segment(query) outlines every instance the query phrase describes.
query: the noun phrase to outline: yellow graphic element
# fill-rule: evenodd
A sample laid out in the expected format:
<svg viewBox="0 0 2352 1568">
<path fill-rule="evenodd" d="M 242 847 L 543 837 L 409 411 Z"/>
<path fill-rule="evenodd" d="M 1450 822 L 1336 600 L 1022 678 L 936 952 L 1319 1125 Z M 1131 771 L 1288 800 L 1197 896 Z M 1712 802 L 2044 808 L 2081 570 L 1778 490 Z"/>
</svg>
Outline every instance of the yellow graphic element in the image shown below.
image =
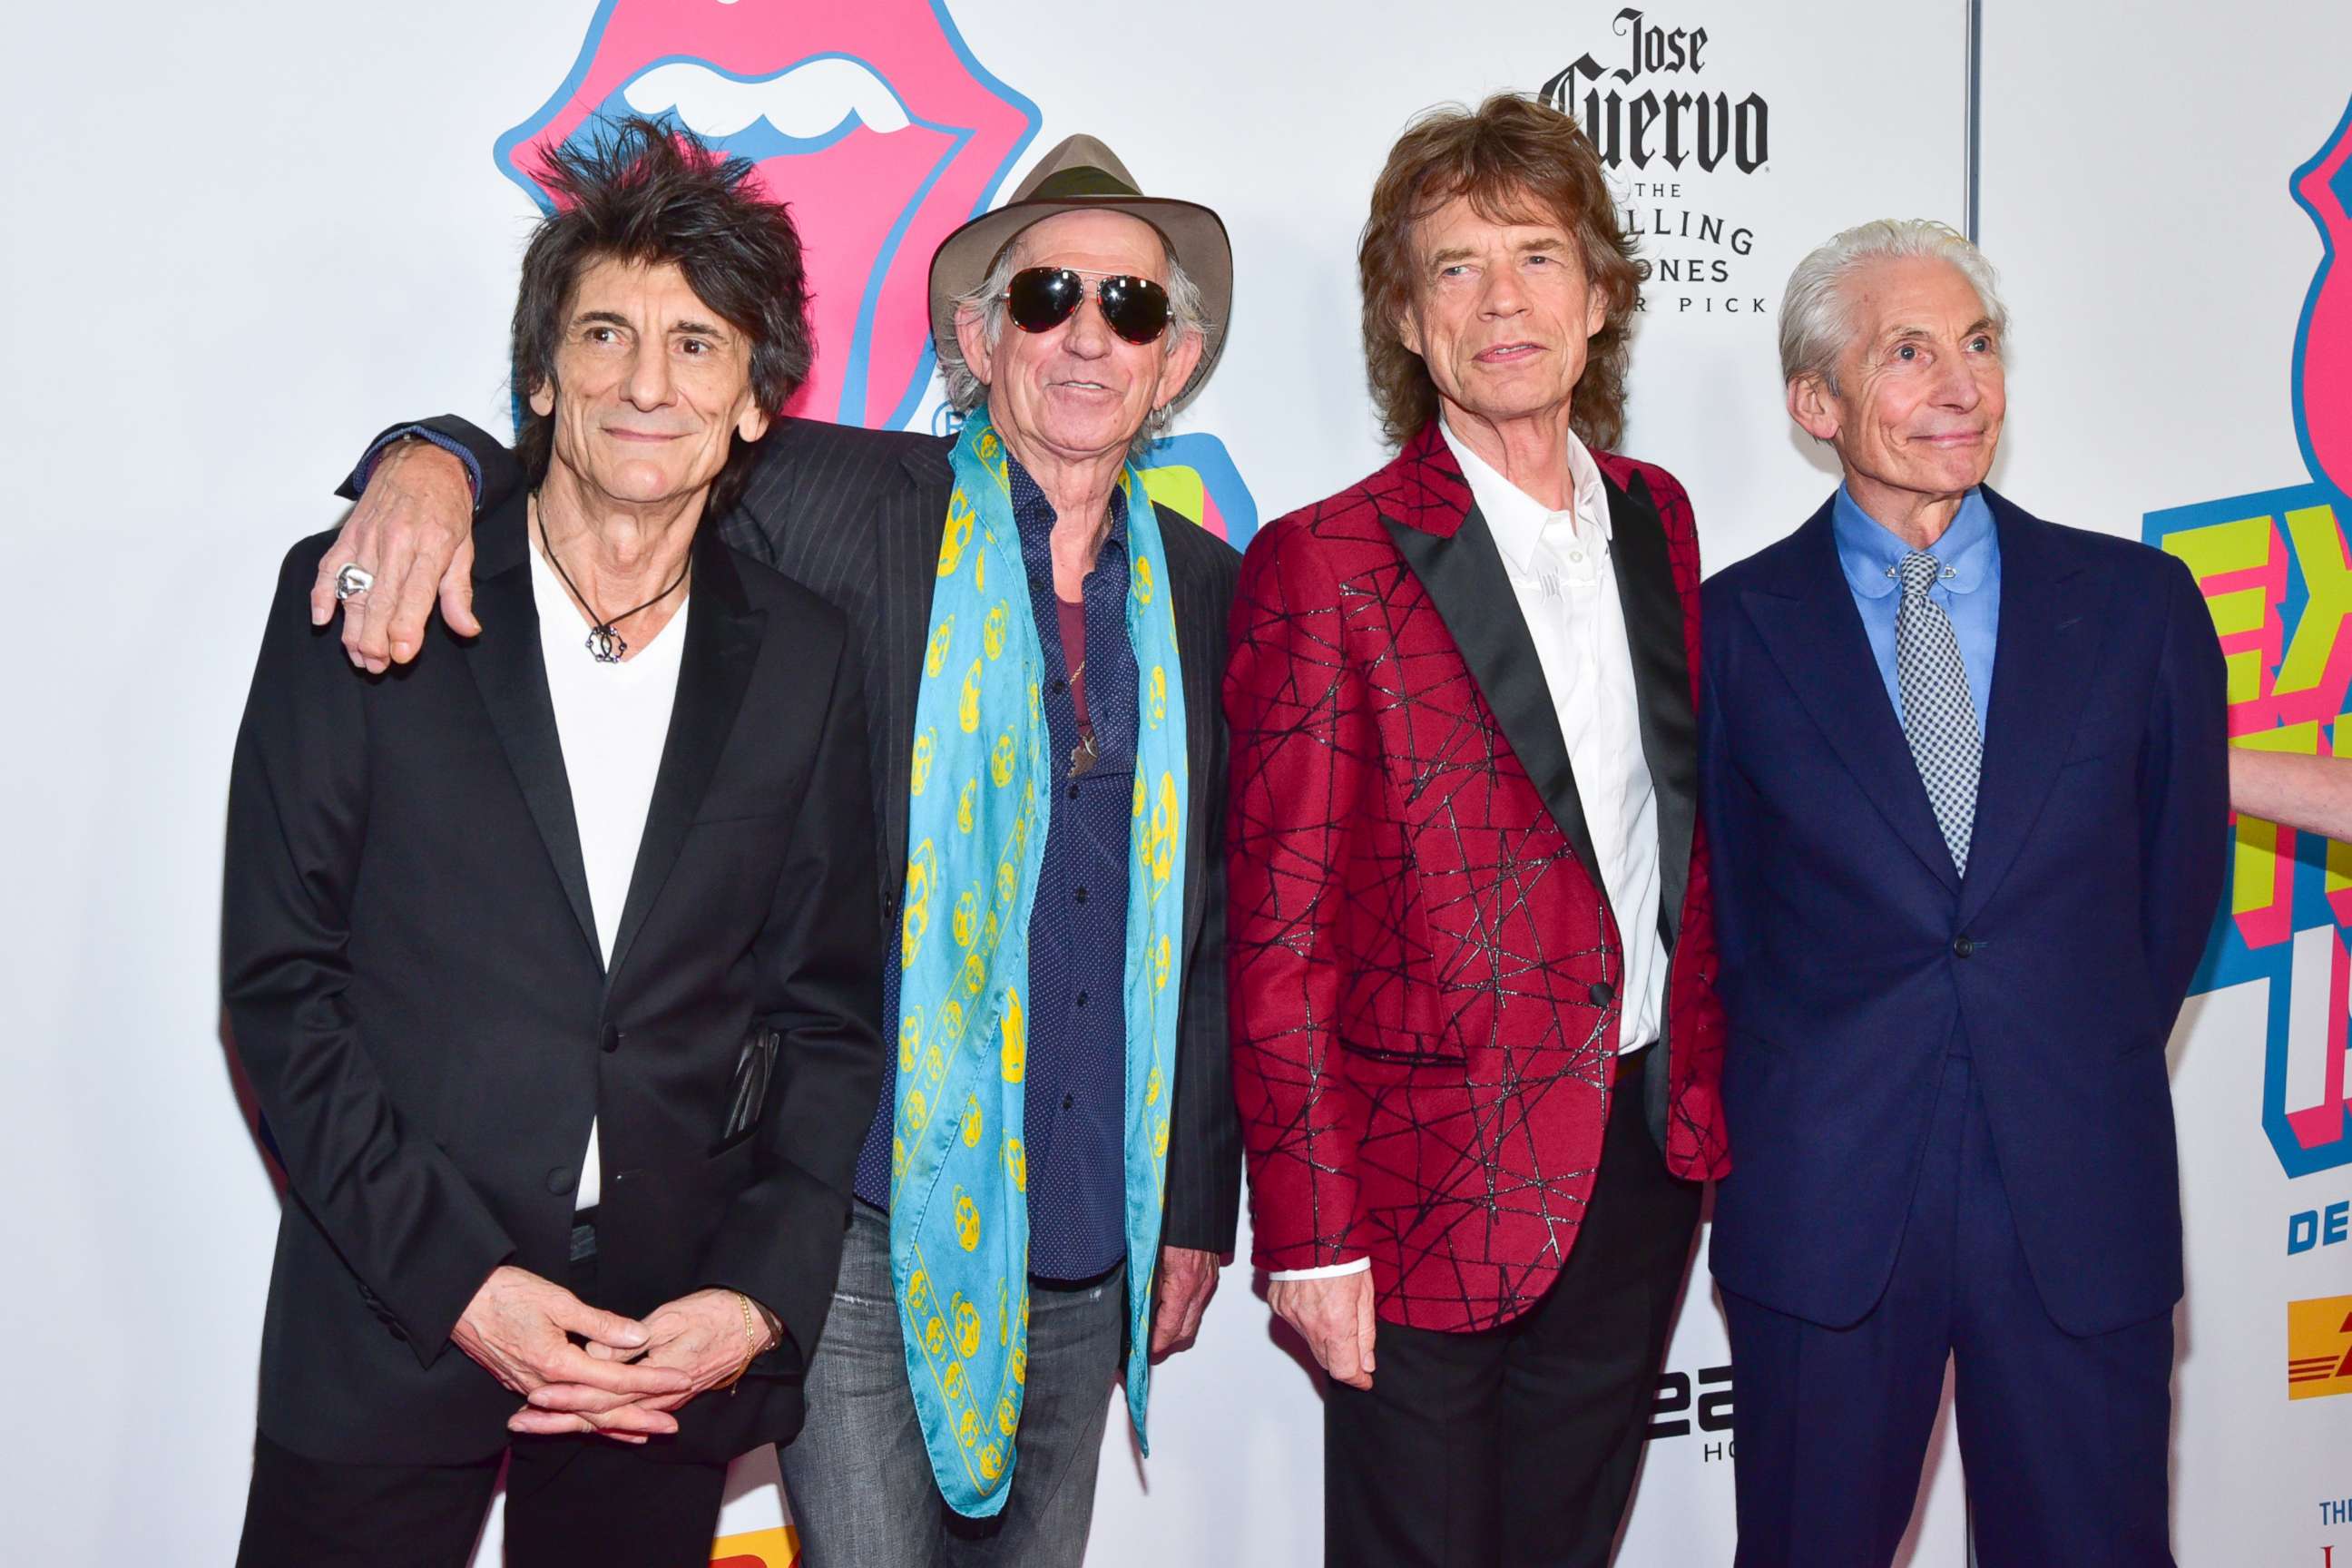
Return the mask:
<svg viewBox="0 0 2352 1568">
<path fill-rule="evenodd" d="M 978 1414 L 975 1410 L 968 1407 L 962 1411 L 958 1423 L 959 1440 L 968 1448 L 975 1443 L 980 1432 L 980 1423 Z"/>
<path fill-rule="evenodd" d="M 926 837 L 909 857 L 905 894 L 906 906 L 902 916 L 902 966 L 912 967 L 929 922 L 929 902 L 931 891 L 935 853 L 932 841 Z"/>
<path fill-rule="evenodd" d="M 1155 1066 L 1149 1074 L 1145 1093 L 1145 1103 L 1147 1107 L 1156 1105 L 1160 1100 L 1162 1089 L 1162 1076 L 1160 1068 Z"/>
<path fill-rule="evenodd" d="M 988 551 L 976 552 L 974 568 L 974 592 L 984 592 Z M 994 537 L 992 531 L 988 536 L 989 542 L 993 543 Z"/>
<path fill-rule="evenodd" d="M 941 1380 L 942 1389 L 946 1396 L 951 1403 L 965 1398 L 967 1379 L 961 1361 L 950 1363 Z"/>
<path fill-rule="evenodd" d="M 929 1289 L 927 1271 L 918 1268 L 909 1275 L 907 1295 L 907 1307 L 910 1318 L 919 1316 L 924 1310 L 924 1300 Z"/>
<path fill-rule="evenodd" d="M 924 669 L 927 678 L 935 679 L 942 673 L 950 647 L 954 622 L 954 614 L 949 613 L 932 632 L 927 649 Z"/>
<path fill-rule="evenodd" d="M 976 1461 L 982 1479 L 992 1483 L 1002 1475 L 1003 1468 L 1003 1453 L 999 1445 L 992 1443 L 982 1449 Z"/>
<path fill-rule="evenodd" d="M 1009 617 L 1009 606 L 1006 601 L 1001 600 L 988 613 L 983 625 L 983 649 L 985 657 L 992 661 L 1001 657 L 1004 646 Z"/>
<path fill-rule="evenodd" d="M 1196 525 L 1206 511 L 1205 483 L 1198 469 L 1186 466 L 1160 466 L 1142 471 L 1143 486 L 1150 500 L 1176 511 Z"/>
<path fill-rule="evenodd" d="M 1009 858 L 1000 862 L 997 872 L 997 900 L 1000 904 L 1010 905 L 1017 889 L 1017 867 Z"/>
<path fill-rule="evenodd" d="M 913 748 L 910 767 L 910 794 L 919 797 L 924 793 L 934 764 L 936 751 L 935 731 L 927 731 L 917 739 Z"/>
<path fill-rule="evenodd" d="M 1153 602 L 1155 591 L 1155 575 L 1151 562 L 1148 556 L 1139 554 L 1135 559 L 1133 574 L 1134 594 L 1139 605 L 1149 605 Z"/>
<path fill-rule="evenodd" d="M 979 905 L 977 888 L 967 889 L 959 896 L 951 919 L 951 929 L 954 939 L 960 947 L 969 949 L 978 934 Z"/>
<path fill-rule="evenodd" d="M 944 1077 L 945 1068 L 944 1059 L 939 1044 L 934 1042 L 925 1051 L 923 1063 L 926 1076 L 935 1082 Z"/>
<path fill-rule="evenodd" d="M 995 785 L 1000 788 L 1006 786 L 1012 778 L 1016 753 L 1013 731 L 1009 728 L 999 736 L 992 749 L 991 760 L 991 777 Z"/>
<path fill-rule="evenodd" d="M 961 730 L 967 733 L 976 732 L 979 723 L 980 683 L 984 666 L 983 660 L 975 658 L 962 682 L 959 709 L 959 719 Z"/>
<path fill-rule="evenodd" d="M 1008 1437 L 1013 1435 L 1017 1426 L 1018 1415 L 1017 1405 L 1012 1394 L 1008 1393 L 1000 1399 L 997 1408 L 997 1424 L 1001 1432 Z"/>
<path fill-rule="evenodd" d="M 711 1544 L 710 1568 L 793 1568 L 799 1560 L 796 1531 L 792 1526 L 780 1526 L 719 1537 Z"/>
<path fill-rule="evenodd" d="M 977 1248 L 981 1237 L 981 1215 L 977 1205 L 970 1195 L 958 1188 L 954 1206 L 954 1222 L 958 1242 L 967 1253 Z"/>
<path fill-rule="evenodd" d="M 1169 936 L 1163 932 L 1158 940 L 1154 953 L 1155 990 L 1165 989 L 1172 971 L 1172 944 Z"/>
<path fill-rule="evenodd" d="M 894 1184 L 903 1178 L 906 1167 L 907 1152 L 903 1137 L 894 1134 L 892 1144 L 892 1175 Z"/>
<path fill-rule="evenodd" d="M 1139 770 L 1135 777 L 1134 784 L 1132 815 L 1139 819 L 1144 814 L 1147 798 L 1147 786 L 1142 773 Z"/>
<path fill-rule="evenodd" d="M 955 1306 L 957 1342 L 960 1353 L 966 1358 L 976 1354 L 980 1347 L 982 1328 L 980 1312 L 971 1302 L 959 1300 Z"/>
<path fill-rule="evenodd" d="M 1180 808 L 1171 772 L 1162 771 L 1149 837 L 1139 847 L 1156 883 L 1165 883 L 1171 874 L 1179 827 Z"/>
<path fill-rule="evenodd" d="M 1003 1152 L 1010 1181 L 1016 1192 L 1025 1192 L 1025 1148 L 1021 1139 L 1009 1136 L 1004 1142 Z"/>
<path fill-rule="evenodd" d="M 974 809 L 979 778 L 975 775 L 967 780 L 960 793 L 957 816 L 957 825 L 960 831 L 968 835 L 972 831 L 974 825 Z"/>
<path fill-rule="evenodd" d="M 976 1096 L 969 1096 L 961 1128 L 962 1142 L 969 1147 L 977 1147 L 983 1134 L 984 1118 L 982 1107 Z"/>
<path fill-rule="evenodd" d="M 928 1352 L 934 1357 L 943 1353 L 947 1344 L 947 1331 L 945 1321 L 935 1314 L 929 1321 L 924 1329 L 924 1343 Z"/>
<path fill-rule="evenodd" d="M 945 1038 L 951 1044 L 960 1040 L 965 1027 L 965 1016 L 960 1002 L 951 998 L 943 1004 L 940 1016 L 940 1029 Z"/>
<path fill-rule="evenodd" d="M 967 955 L 962 967 L 962 981 L 967 993 L 975 996 L 979 994 L 986 983 L 987 970 L 981 954 L 974 952 Z"/>
<path fill-rule="evenodd" d="M 919 1133 L 929 1121 L 929 1105 L 920 1089 L 909 1089 L 907 1095 L 902 1109 L 902 1120 L 905 1131 Z"/>
<path fill-rule="evenodd" d="M 976 444 L 977 454 L 984 464 L 992 464 L 999 453 L 1001 443 L 997 435 L 992 429 L 983 434 Z"/>
<path fill-rule="evenodd" d="M 1170 1133 L 1170 1123 L 1168 1118 L 1162 1117 L 1157 1122 L 1154 1136 L 1154 1158 L 1164 1159 L 1168 1151 Z"/>
<path fill-rule="evenodd" d="M 1013 1349 L 1010 1355 L 1009 1369 L 1014 1384 L 1025 1384 L 1026 1356 L 1025 1345 Z M 1025 1310 L 1024 1306 L 1024 1325 L 1025 1321 Z"/>
<path fill-rule="evenodd" d="M 1025 1076 L 1025 1016 L 1016 989 L 1008 987 L 1003 1025 L 1002 1073 L 1004 1082 L 1020 1083 Z"/>
<path fill-rule="evenodd" d="M 2288 1396 L 2292 1401 L 2352 1394 L 2352 1295 L 2288 1302 L 2287 1358 Z"/>
<path fill-rule="evenodd" d="M 976 521 L 976 515 L 970 500 L 959 489 L 950 499 L 942 544 L 936 573 L 941 578 L 951 576 L 960 563 L 962 552 L 968 544 Z"/>
<path fill-rule="evenodd" d="M 909 1074 L 913 1069 L 922 1030 L 923 1011 L 919 1005 L 915 1005 L 903 1015 L 898 1038 L 899 1051 L 899 1071 Z"/>
<path fill-rule="evenodd" d="M 1157 730 L 1165 720 L 1167 709 L 1167 680 L 1164 667 L 1156 664 L 1150 672 L 1146 712 L 1150 727 Z"/>
</svg>

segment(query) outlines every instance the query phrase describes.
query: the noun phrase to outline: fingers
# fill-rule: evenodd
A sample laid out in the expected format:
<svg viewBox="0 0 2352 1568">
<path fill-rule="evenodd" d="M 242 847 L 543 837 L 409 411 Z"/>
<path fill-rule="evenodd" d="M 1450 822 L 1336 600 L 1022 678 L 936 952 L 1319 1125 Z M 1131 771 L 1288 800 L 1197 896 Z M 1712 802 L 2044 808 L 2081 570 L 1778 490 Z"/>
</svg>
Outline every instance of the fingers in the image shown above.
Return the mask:
<svg viewBox="0 0 2352 1568">
<path fill-rule="evenodd" d="M 595 1360 L 567 1343 L 560 1352 L 549 1356 L 536 1370 L 546 1384 L 571 1383 L 633 1396 L 655 1395 L 686 1392 L 692 1387 L 692 1377 L 679 1369 L 642 1363 L 625 1363 Z"/>
<path fill-rule="evenodd" d="M 528 1402 L 530 1406 L 543 1411 L 581 1415 L 600 1415 L 637 1402 L 636 1396 L 580 1384 L 548 1383 L 529 1391 Z"/>
<path fill-rule="evenodd" d="M 416 551 L 413 529 L 381 528 L 377 530 L 375 581 L 368 592 L 347 601 L 342 637 L 347 651 L 371 673 L 382 673 L 391 666 L 391 626 L 407 578 L 415 564 Z"/>
<path fill-rule="evenodd" d="M 395 662 L 405 663 L 414 658 L 421 647 L 425 626 L 434 609 L 446 574 L 438 579 L 430 573 L 430 563 L 421 557 L 415 559 L 401 584 L 396 598 L 377 597 L 378 607 L 388 604 L 387 637 L 390 658 Z"/>
<path fill-rule="evenodd" d="M 593 1342 L 618 1349 L 634 1350 L 644 1347 L 651 1337 L 646 1324 L 589 1305 L 568 1294 L 562 1302 L 550 1310 L 550 1317 L 559 1327 Z"/>
<path fill-rule="evenodd" d="M 675 1435 L 679 1426 L 674 1417 L 643 1405 L 630 1405 L 599 1416 L 539 1410 L 526 1406 L 509 1417 L 507 1426 L 511 1432 L 542 1436 L 597 1436 L 633 1445 L 643 1445 L 649 1436 Z"/>
<path fill-rule="evenodd" d="M 450 628 L 462 637 L 478 637 L 481 628 L 473 610 L 473 571 L 475 553 L 471 533 L 467 534 L 453 553 L 439 584 L 439 600 L 442 616 Z"/>
<path fill-rule="evenodd" d="M 1365 1378 L 1361 1387 L 1369 1387 L 1376 1365 L 1375 1348 L 1377 1334 L 1377 1321 L 1374 1292 L 1370 1284 L 1370 1276 L 1362 1275 L 1363 1286 L 1356 1294 L 1357 1317 L 1356 1331 L 1357 1358 Z"/>
<path fill-rule="evenodd" d="M 1310 1344 L 1326 1371 L 1334 1380 L 1359 1389 L 1369 1389 L 1372 1384 L 1369 1371 L 1360 1362 L 1358 1340 L 1352 1332 L 1330 1332 L 1318 1326 L 1318 1332 L 1308 1336 Z"/>
</svg>

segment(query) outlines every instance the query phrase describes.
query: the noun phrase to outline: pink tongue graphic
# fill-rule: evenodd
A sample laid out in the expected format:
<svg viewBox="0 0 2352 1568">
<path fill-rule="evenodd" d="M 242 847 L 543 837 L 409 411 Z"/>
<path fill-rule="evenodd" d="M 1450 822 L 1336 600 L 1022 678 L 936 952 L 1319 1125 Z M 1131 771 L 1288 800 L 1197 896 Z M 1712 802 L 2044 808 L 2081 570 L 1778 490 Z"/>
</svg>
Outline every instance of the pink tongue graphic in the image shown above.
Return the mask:
<svg viewBox="0 0 2352 1568">
<path fill-rule="evenodd" d="M 640 76 L 660 64 L 689 61 L 740 82 L 762 83 L 814 59 L 848 59 L 872 74 L 895 96 L 907 123 L 886 133 L 855 121 L 835 138 L 793 142 L 754 127 L 744 144 L 769 192 L 789 202 L 806 249 L 817 344 L 815 369 L 790 412 L 870 426 L 900 424 L 911 416 L 929 380 L 928 276 L 930 255 L 950 232 L 986 207 L 1039 122 L 1034 105 L 989 75 L 968 53 L 941 0 L 764 0 L 757 5 L 709 0 L 610 0 L 597 14 L 571 76 L 531 120 L 500 140 L 500 163 L 537 195 L 534 178 L 546 150 L 563 143 Z M 735 138 L 712 138 L 723 150 Z"/>
<path fill-rule="evenodd" d="M 2341 493 L 2352 497 L 2352 213 L 2347 213 L 2338 182 L 2352 156 L 2352 110 L 2348 110 L 2331 146 L 2296 174 L 2294 192 L 2319 226 L 2328 245 L 2328 257 L 2315 279 L 2303 326 L 2298 362 L 2300 383 L 2296 389 L 2308 456 L 2319 478 Z"/>
</svg>

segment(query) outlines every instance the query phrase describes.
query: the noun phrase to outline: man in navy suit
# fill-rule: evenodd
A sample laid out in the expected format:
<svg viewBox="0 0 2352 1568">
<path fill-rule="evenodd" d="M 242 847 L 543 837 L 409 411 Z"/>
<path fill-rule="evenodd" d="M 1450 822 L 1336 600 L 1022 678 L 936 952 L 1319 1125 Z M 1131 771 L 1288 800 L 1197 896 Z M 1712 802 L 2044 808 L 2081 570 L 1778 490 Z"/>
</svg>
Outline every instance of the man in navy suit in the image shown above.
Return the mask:
<svg viewBox="0 0 2352 1568">
<path fill-rule="evenodd" d="M 2038 521 L 1983 486 L 2002 426 L 2004 311 L 1975 247 L 1939 224 L 1875 222 L 1840 235 L 1797 267 L 1781 307 L 1780 350 L 1791 417 L 1840 457 L 1842 488 L 1794 534 L 1715 577 L 1706 587 L 1702 784 L 1716 866 L 1722 992 L 1732 1026 L 1723 1089 L 1737 1170 L 1719 1188 L 1711 1264 L 1724 1297 L 1738 1383 L 1736 1424 L 1740 1567 L 1877 1568 L 1905 1535 L 1949 1359 L 1979 1562 L 1986 1568 L 2167 1564 L 2171 1310 L 2183 1289 L 2175 1143 L 2165 1050 L 2221 889 L 2228 806 L 2223 665 L 2202 599 L 2182 564 L 2139 544 Z"/>
</svg>

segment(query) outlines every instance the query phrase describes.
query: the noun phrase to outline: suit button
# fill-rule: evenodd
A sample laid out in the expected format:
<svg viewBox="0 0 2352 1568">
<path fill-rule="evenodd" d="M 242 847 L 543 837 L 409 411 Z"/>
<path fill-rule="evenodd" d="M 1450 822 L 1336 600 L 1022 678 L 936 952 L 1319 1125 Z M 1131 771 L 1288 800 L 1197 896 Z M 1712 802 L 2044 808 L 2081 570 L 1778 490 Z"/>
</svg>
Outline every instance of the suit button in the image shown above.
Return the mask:
<svg viewBox="0 0 2352 1568">
<path fill-rule="evenodd" d="M 1082 1007 L 1086 1005 L 1088 999 L 1088 994 L 1082 990 L 1076 994 L 1075 1000 L 1077 1006 Z"/>
<path fill-rule="evenodd" d="M 554 1194 L 569 1194 L 576 1189 L 580 1172 L 577 1167 L 560 1166 L 551 1169 L 547 1173 L 546 1184 L 548 1191 Z"/>
<path fill-rule="evenodd" d="M 1088 897 L 1087 890 L 1083 887 L 1079 887 L 1075 891 L 1074 897 L 1076 902 L 1082 904 L 1087 901 Z"/>
<path fill-rule="evenodd" d="M 1952 944 L 1952 952 L 1956 957 L 1962 959 L 1969 958 L 1975 951 L 1977 945 L 1971 938 L 1964 934 L 1956 938 Z"/>
<path fill-rule="evenodd" d="M 1612 984 L 1604 981 L 1596 981 L 1588 987 L 1588 998 L 1593 1005 L 1605 1006 L 1614 999 L 1615 992 Z"/>
<path fill-rule="evenodd" d="M 602 1051 L 607 1054 L 614 1053 L 619 1049 L 624 1038 L 624 1032 L 608 1024 L 604 1028 L 600 1044 Z"/>
</svg>

